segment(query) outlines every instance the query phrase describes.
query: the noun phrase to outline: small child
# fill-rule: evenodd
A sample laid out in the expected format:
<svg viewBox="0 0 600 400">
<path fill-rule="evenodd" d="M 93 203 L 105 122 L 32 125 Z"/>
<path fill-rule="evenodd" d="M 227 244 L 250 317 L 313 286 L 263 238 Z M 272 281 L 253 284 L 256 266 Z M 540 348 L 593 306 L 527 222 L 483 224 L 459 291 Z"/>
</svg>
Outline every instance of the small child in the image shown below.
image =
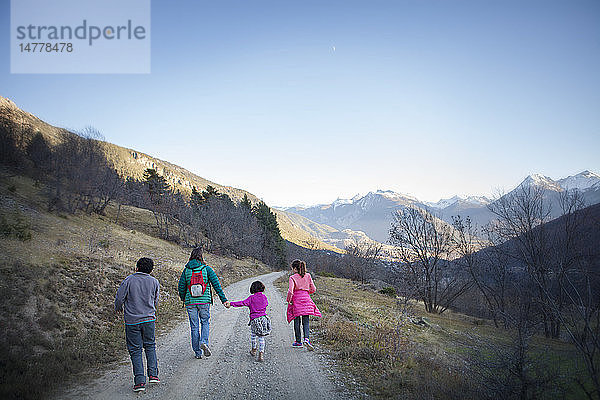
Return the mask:
<svg viewBox="0 0 600 400">
<path fill-rule="evenodd" d="M 309 339 L 309 315 L 318 316 L 322 315 L 309 295 L 317 291 L 310 274 L 306 272 L 306 262 L 299 260 L 294 260 L 291 265 L 292 275 L 289 279 L 289 287 L 287 295 L 288 308 L 287 311 L 287 317 L 288 323 L 294 320 L 295 341 L 291 346 L 297 348 L 305 347 L 310 351 L 315 350 Z M 300 327 L 301 323 L 303 328 L 304 342 L 302 339 Z"/>
<path fill-rule="evenodd" d="M 250 334 L 251 348 L 250 355 L 255 356 L 257 352 L 257 341 L 258 343 L 258 362 L 264 362 L 265 340 L 265 336 L 269 335 L 271 331 L 271 322 L 269 318 L 266 314 L 266 309 L 268 304 L 268 300 L 264 294 L 265 286 L 261 281 L 256 281 L 251 284 L 250 291 L 251 295 L 244 300 L 230 303 L 234 307 L 240 307 L 245 306 L 249 307 L 250 315 Z"/>
</svg>

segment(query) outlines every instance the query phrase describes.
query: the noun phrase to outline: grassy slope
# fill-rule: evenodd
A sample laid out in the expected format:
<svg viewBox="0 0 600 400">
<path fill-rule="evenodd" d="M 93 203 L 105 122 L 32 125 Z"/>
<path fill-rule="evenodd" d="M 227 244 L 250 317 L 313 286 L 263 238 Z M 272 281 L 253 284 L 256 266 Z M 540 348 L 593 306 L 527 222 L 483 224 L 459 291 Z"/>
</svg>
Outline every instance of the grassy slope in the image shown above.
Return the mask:
<svg viewBox="0 0 600 400">
<path fill-rule="evenodd" d="M 395 298 L 381 294 L 364 285 L 341 278 L 316 277 L 317 292 L 312 296 L 323 314 L 323 318 L 313 320 L 311 328 L 316 343 L 336 357 L 340 366 L 355 380 L 362 386 L 360 390 L 378 398 L 408 398 L 419 399 L 442 398 L 482 398 L 482 388 L 475 383 L 481 381 L 482 371 L 472 364 L 473 360 L 487 360 L 495 348 L 510 341 L 509 333 L 495 328 L 490 322 L 451 312 L 440 315 L 426 315 L 421 305 L 415 303 L 413 312 L 426 317 L 431 327 L 418 326 L 407 320 Z M 573 346 L 565 343 L 536 337 L 532 345 L 535 349 L 535 356 L 541 357 L 542 369 L 557 370 L 566 382 L 583 368 Z M 573 399 L 580 398 L 583 394 L 574 384 L 567 383 L 567 398 Z M 276 282 L 282 291 L 287 291 L 287 277 Z M 543 398 L 553 398 L 553 393 L 549 392 Z"/>
<path fill-rule="evenodd" d="M 174 321 L 184 317 L 176 288 L 181 269 L 189 256 L 189 250 L 153 237 L 154 221 L 151 212 L 130 207 L 123 207 L 119 225 L 113 223 L 116 210 L 111 207 L 105 217 L 81 215 L 60 215 L 45 213 L 43 187 L 38 187 L 29 179 L 0 172 L 0 213 L 12 220 L 17 215 L 31 224 L 32 240 L 23 242 L 13 237 L 0 236 L 0 325 L 5 333 L 0 336 L 0 398 L 40 398 L 57 383 L 66 377 L 123 358 L 126 354 L 121 316 L 116 315 L 113 310 L 114 295 L 119 283 L 132 271 L 138 258 L 145 256 L 153 258 L 156 264 L 153 273 L 161 282 L 162 296 L 158 311 L 158 333 L 163 334 Z M 220 257 L 208 254 L 207 262 L 214 267 L 224 285 L 243 278 L 267 272 L 268 268 L 255 260 Z"/>
</svg>

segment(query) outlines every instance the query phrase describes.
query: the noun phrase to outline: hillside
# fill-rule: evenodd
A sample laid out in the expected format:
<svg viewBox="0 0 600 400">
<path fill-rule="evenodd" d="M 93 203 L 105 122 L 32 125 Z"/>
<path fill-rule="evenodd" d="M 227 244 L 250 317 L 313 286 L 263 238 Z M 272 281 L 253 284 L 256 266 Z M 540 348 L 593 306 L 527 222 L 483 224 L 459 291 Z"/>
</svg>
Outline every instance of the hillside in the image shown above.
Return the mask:
<svg viewBox="0 0 600 400">
<path fill-rule="evenodd" d="M 144 171 L 148 168 L 154 169 L 165 178 L 170 186 L 187 196 L 191 193 L 193 186 L 202 191 L 209 185 L 226 194 L 235 201 L 240 201 L 246 194 L 253 203 L 259 202 L 259 198 L 253 194 L 241 189 L 223 185 L 210 181 L 174 164 L 132 149 L 125 148 L 108 142 L 101 142 L 103 149 L 108 160 L 116 171 L 123 177 L 129 177 L 139 180 L 143 178 Z M 19 137 L 16 142 L 24 147 L 38 131 L 52 145 L 59 144 L 65 135 L 74 135 L 66 129 L 55 127 L 41 120 L 32 114 L 21 109 L 10 100 L 0 96 L 0 125 L 10 128 L 11 132 L 16 132 Z M 314 237 L 297 224 L 288 223 L 287 212 L 282 211 L 277 213 L 283 238 L 293 243 L 304 246 L 309 242 L 318 249 L 325 249 L 332 250 L 332 246 L 322 242 L 318 237 Z"/>
<path fill-rule="evenodd" d="M 366 395 L 376 399 L 520 399 L 518 378 L 512 374 L 510 362 L 514 349 L 510 344 L 517 332 L 495 328 L 491 321 L 453 312 L 447 312 L 441 315 L 426 313 L 422 303 L 396 297 L 392 287 L 377 291 L 371 286 L 340 278 L 316 276 L 315 281 L 317 292 L 312 296 L 324 317 L 311 320 L 312 340 L 335 359 L 336 366 L 346 373 L 346 385 L 362 398 Z M 532 356 L 527 365 L 529 383 L 537 383 L 536 379 L 551 379 L 545 385 L 531 389 L 531 398 L 544 399 L 581 399 L 584 394 L 574 380 L 585 374 L 581 360 L 572 344 L 536 336 L 531 339 Z M 279 279 L 278 286 L 284 294 L 287 290 L 287 279 Z"/>
<path fill-rule="evenodd" d="M 118 224 L 114 223 L 117 209 L 111 205 L 104 216 L 50 213 L 46 212 L 45 186 L 32 180 L 0 169 L 0 291 L 2 298 L 0 305 L 0 321 L 3 331 L 0 341 L 0 398 L 40 398 L 57 385 L 80 373 L 96 369 L 123 357 L 124 339 L 121 317 L 113 312 L 114 295 L 119 283 L 133 271 L 136 261 L 143 256 L 152 258 L 155 263 L 153 274 L 163 286 L 158 311 L 158 333 L 163 334 L 177 320 L 184 318 L 176 287 L 182 269 L 189 257 L 189 250 L 154 236 L 155 228 L 154 218 L 148 210 L 125 206 L 121 212 Z M 252 259 L 241 259 L 206 254 L 207 262 L 214 267 L 223 284 L 270 271 L 264 264 Z M 43 385 L 31 385 L 41 380 Z"/>
</svg>

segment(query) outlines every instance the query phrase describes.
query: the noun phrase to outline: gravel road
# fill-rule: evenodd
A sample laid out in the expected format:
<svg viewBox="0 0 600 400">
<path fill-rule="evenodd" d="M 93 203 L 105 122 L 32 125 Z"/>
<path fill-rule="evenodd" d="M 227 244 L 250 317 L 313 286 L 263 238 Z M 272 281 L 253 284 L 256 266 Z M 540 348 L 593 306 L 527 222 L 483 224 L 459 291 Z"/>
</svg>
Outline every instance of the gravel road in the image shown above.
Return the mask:
<svg viewBox="0 0 600 400">
<path fill-rule="evenodd" d="M 275 272 L 234 283 L 223 290 L 230 301 L 244 300 L 249 294 L 250 284 L 255 280 L 261 280 L 266 286 L 265 294 L 269 301 L 267 312 L 272 321 L 272 333 L 266 338 L 265 362 L 259 363 L 249 353 L 248 309 L 244 307 L 227 309 L 218 301 L 211 308 L 209 344 L 212 352 L 212 356 L 195 359 L 191 348 L 189 326 L 187 318 L 176 326 L 172 331 L 157 340 L 157 350 L 161 383 L 156 385 L 147 385 L 147 390 L 139 395 L 131 391 L 133 376 L 129 359 L 89 384 L 72 388 L 57 397 L 71 399 L 77 398 L 112 399 L 133 398 L 186 399 L 340 399 L 344 397 L 339 381 L 327 366 L 329 361 L 316 351 L 310 352 L 303 348 L 292 348 L 293 326 L 285 321 L 286 301 L 272 282 L 285 272 Z"/>
</svg>

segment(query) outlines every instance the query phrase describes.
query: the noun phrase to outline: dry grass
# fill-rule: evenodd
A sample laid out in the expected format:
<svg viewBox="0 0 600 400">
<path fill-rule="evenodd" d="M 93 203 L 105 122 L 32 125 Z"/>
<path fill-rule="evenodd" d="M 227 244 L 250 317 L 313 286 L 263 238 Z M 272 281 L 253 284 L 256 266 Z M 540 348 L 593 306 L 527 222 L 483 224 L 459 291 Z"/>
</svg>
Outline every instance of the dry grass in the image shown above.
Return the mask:
<svg viewBox="0 0 600 400">
<path fill-rule="evenodd" d="M 507 344 L 510 340 L 510 333 L 497 329 L 488 321 L 450 312 L 439 315 L 427 315 L 421 304 L 412 303 L 412 315 L 425 316 L 429 326 L 419 326 L 410 321 L 395 298 L 377 292 L 368 286 L 344 279 L 327 277 L 316 277 L 317 292 L 312 296 L 323 314 L 323 318 L 311 320 L 314 340 L 338 360 L 338 364 L 349 376 L 350 381 L 358 382 L 357 390 L 378 398 L 445 399 L 480 399 L 492 395 L 481 382 L 482 377 L 475 369 L 473 361 L 488 358 L 490 348 Z M 533 340 L 534 355 L 538 356 L 541 370 L 559 369 L 559 377 L 565 382 L 581 368 L 572 345 L 539 337 Z M 558 394 L 562 397 L 576 399 L 583 394 L 575 387 L 563 386 L 564 392 L 548 391 L 540 398 L 554 398 Z M 282 278 L 276 283 L 282 291 L 287 291 L 287 278 Z"/>
<path fill-rule="evenodd" d="M 120 282 L 133 271 L 136 261 L 142 256 L 152 258 L 155 262 L 153 274 L 161 282 L 161 298 L 157 313 L 158 321 L 157 326 L 158 334 L 164 334 L 173 323 L 184 316 L 177 292 L 177 284 L 181 271 L 189 256 L 189 250 L 152 236 L 154 220 L 149 211 L 126 207 L 122 210 L 122 221 L 127 227 L 115 224 L 113 216 L 59 215 L 46 213 L 43 189 L 27 178 L 0 174 L 0 212 L 11 213 L 17 212 L 30 224 L 32 238 L 24 242 L 13 236 L 0 235 L 0 325 L 5 333 L 0 336 L 0 398 L 41 398 L 56 384 L 85 371 L 91 371 L 122 358 L 126 355 L 122 317 L 113 312 L 114 295 Z M 254 275 L 270 271 L 265 265 L 252 259 L 237 259 L 206 254 L 207 262 L 214 267 L 223 285 Z"/>
</svg>

